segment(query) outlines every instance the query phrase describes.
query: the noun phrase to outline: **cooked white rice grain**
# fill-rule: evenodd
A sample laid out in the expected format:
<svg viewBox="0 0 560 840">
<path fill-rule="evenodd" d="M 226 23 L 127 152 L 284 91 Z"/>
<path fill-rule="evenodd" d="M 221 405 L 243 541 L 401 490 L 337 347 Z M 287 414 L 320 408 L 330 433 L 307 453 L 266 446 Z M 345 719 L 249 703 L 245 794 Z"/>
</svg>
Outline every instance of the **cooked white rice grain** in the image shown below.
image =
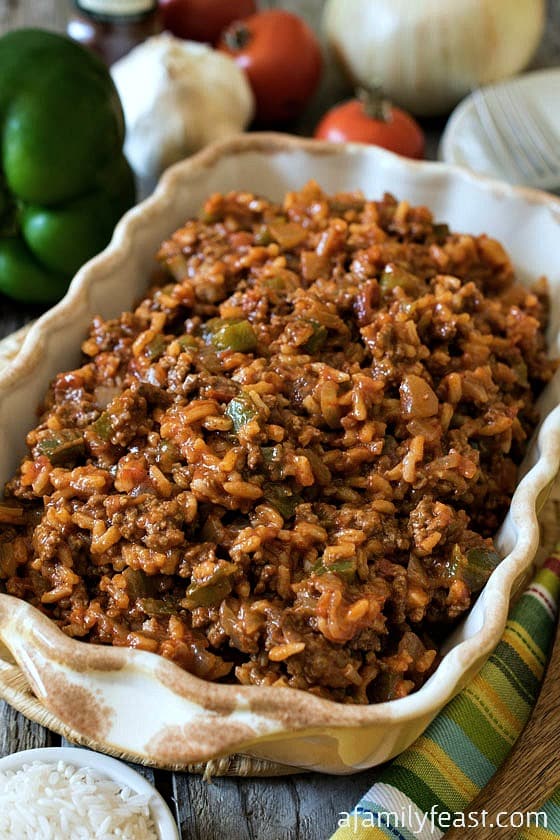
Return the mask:
<svg viewBox="0 0 560 840">
<path fill-rule="evenodd" d="M 112 840 L 158 840 L 158 834 L 149 811 L 149 796 L 138 794 L 127 787 L 99 776 L 89 768 L 77 768 L 61 760 L 56 764 L 35 761 L 15 771 L 0 771 L 0 839 L 5 840 Z"/>
</svg>

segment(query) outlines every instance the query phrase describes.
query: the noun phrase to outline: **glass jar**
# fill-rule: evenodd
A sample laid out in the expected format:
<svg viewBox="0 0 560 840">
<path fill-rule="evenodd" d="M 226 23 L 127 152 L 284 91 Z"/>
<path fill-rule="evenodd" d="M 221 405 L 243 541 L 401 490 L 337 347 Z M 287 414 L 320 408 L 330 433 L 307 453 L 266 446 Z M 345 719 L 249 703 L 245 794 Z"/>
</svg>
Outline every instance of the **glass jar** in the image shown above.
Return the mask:
<svg viewBox="0 0 560 840">
<path fill-rule="evenodd" d="M 162 25 L 159 13 L 157 0 L 74 0 L 73 7 L 67 25 L 67 33 L 70 37 L 98 53 L 109 66 L 147 38 L 162 31 Z"/>
</svg>

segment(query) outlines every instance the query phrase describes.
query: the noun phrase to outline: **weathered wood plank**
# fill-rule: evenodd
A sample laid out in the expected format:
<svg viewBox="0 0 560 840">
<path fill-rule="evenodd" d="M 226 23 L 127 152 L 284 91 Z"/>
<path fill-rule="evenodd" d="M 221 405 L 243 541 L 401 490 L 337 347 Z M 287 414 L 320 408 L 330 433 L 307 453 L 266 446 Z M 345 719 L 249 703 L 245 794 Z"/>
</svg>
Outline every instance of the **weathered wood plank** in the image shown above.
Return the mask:
<svg viewBox="0 0 560 840">
<path fill-rule="evenodd" d="M 234 837 L 238 840 L 324 840 L 336 827 L 339 813 L 349 809 L 371 784 L 372 770 L 347 777 L 323 776 L 317 773 L 270 779 L 240 778 L 214 778 L 209 783 L 198 777 L 178 773 L 173 776 L 174 793 L 178 804 L 178 819 L 184 835 L 196 840 L 212 840 Z"/>
<path fill-rule="evenodd" d="M 0 700 L 0 757 L 22 750 L 43 747 L 59 746 L 60 742 L 60 737 L 41 726 L 29 720 L 17 712 L 5 702 Z"/>
</svg>

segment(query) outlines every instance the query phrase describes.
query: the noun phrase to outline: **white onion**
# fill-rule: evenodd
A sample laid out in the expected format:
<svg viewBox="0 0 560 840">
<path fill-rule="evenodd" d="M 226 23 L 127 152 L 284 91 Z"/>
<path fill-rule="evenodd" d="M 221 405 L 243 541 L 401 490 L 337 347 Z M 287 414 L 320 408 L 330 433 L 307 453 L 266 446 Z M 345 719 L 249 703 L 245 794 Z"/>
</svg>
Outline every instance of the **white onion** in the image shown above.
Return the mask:
<svg viewBox="0 0 560 840">
<path fill-rule="evenodd" d="M 519 72 L 530 60 L 540 40 L 544 28 L 545 0 L 327 0 L 324 13 L 324 25 L 327 41 L 353 83 L 365 86 L 381 84 L 385 94 L 397 104 L 420 116 L 447 112 L 474 87 L 496 81 Z"/>
<path fill-rule="evenodd" d="M 94 391 L 95 406 L 103 410 L 106 409 L 109 404 L 123 389 L 114 386 L 98 385 Z"/>
</svg>

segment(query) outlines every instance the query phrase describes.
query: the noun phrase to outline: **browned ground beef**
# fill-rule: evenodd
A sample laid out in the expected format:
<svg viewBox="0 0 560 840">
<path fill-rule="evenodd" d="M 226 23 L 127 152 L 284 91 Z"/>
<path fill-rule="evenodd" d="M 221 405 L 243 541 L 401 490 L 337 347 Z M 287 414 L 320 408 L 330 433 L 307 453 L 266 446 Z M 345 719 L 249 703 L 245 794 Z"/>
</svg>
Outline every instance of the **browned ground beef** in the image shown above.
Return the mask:
<svg viewBox="0 0 560 840">
<path fill-rule="evenodd" d="M 84 365 L 56 377 L 42 406 L 39 425 L 27 436 L 29 452 L 7 489 L 0 513 L 0 575 L 8 592 L 32 603 L 71 636 L 85 640 L 155 651 L 204 678 L 300 688 L 337 701 L 362 703 L 403 696 L 420 686 L 435 665 L 442 629 L 467 610 L 497 561 L 491 538 L 504 515 L 516 483 L 517 467 L 536 421 L 535 396 L 555 367 L 546 357 L 543 330 L 547 306 L 544 285 L 532 292 L 516 282 L 505 250 L 492 238 L 451 233 L 426 210 L 386 195 L 381 202 L 367 201 L 358 193 L 327 197 L 313 182 L 278 205 L 246 193 L 211 196 L 198 220 L 190 220 L 163 245 L 158 255 L 163 274 L 136 309 L 108 322 L 96 317 L 83 347 Z"/>
</svg>

